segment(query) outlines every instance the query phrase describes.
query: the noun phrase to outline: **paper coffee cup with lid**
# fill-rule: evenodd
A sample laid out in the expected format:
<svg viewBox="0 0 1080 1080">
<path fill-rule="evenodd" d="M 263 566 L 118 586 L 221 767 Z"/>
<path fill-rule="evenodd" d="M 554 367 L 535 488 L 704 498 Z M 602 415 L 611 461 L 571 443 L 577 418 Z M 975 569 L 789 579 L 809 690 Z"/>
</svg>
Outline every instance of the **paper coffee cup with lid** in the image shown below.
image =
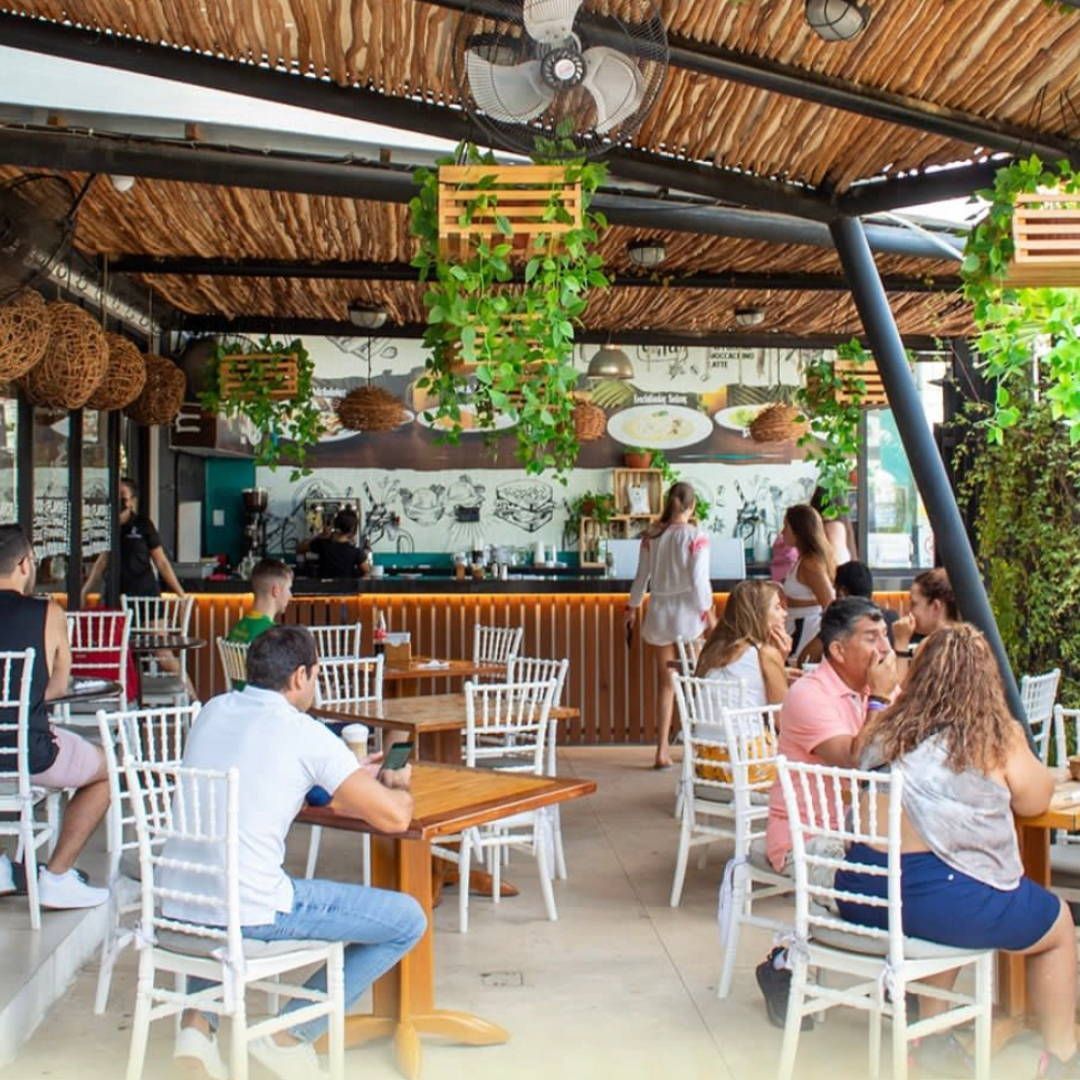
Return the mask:
<svg viewBox="0 0 1080 1080">
<path fill-rule="evenodd" d="M 365 724 L 353 723 L 344 727 L 341 733 L 341 737 L 349 748 L 359 760 L 363 760 L 367 755 L 367 750 L 369 738 L 369 729 Z"/>
</svg>

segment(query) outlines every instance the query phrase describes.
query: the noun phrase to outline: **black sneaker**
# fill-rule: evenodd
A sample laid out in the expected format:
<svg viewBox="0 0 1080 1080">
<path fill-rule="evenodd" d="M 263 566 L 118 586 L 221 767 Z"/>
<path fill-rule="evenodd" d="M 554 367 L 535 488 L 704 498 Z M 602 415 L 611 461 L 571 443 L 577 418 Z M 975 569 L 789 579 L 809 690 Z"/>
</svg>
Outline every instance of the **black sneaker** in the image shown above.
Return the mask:
<svg viewBox="0 0 1080 1080">
<path fill-rule="evenodd" d="M 1077 1050 L 1067 1061 L 1063 1061 L 1055 1055 L 1045 1050 L 1040 1057 L 1036 1080 L 1077 1080 L 1080 1076 L 1080 1050 Z"/>
<path fill-rule="evenodd" d="M 923 1037 L 914 1048 L 913 1056 L 919 1072 L 919 1076 L 925 1080 L 962 1080 L 975 1075 L 974 1059 L 951 1031 Z"/>
<path fill-rule="evenodd" d="M 765 1000 L 769 1021 L 773 1026 L 781 1029 L 785 1027 L 786 1015 L 791 983 L 791 971 L 786 968 L 776 966 L 777 960 L 783 957 L 785 950 L 778 946 L 772 950 L 766 959 L 756 967 L 756 978 Z M 805 1032 L 814 1029 L 814 1019 L 808 1015 L 802 1018 L 800 1030 Z"/>
</svg>

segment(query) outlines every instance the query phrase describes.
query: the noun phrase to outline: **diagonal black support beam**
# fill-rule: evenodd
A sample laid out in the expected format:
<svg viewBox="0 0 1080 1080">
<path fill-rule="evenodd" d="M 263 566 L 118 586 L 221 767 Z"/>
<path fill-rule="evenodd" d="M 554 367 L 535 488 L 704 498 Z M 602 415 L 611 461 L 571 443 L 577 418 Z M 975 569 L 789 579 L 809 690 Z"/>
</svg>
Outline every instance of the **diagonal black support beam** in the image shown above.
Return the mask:
<svg viewBox="0 0 1080 1080">
<path fill-rule="evenodd" d="M 419 272 L 409 264 L 365 261 L 311 262 L 282 259 L 222 259 L 197 256 L 158 256 L 134 253 L 117 256 L 110 260 L 110 270 L 115 273 L 151 275 L 312 279 L 403 282 L 419 281 Z M 684 273 L 660 270 L 650 274 L 619 273 L 612 275 L 612 285 L 618 287 L 722 290 L 848 291 L 849 287 L 842 275 L 785 273 Z M 883 278 L 887 292 L 910 293 L 945 293 L 958 291 L 962 285 L 960 277 L 890 277 Z"/>
<path fill-rule="evenodd" d="M 405 203 L 416 191 L 409 170 L 256 153 L 193 147 L 173 143 L 48 130 L 0 127 L 0 162 L 26 168 L 119 174 L 146 178 Z M 652 231 L 668 230 L 830 248 L 834 245 L 826 224 L 785 214 L 700 204 L 684 200 L 601 192 L 594 201 L 595 208 L 604 212 L 612 224 Z M 875 250 L 900 255 L 939 260 L 943 257 L 939 247 L 922 235 L 898 226 L 867 226 L 867 234 Z M 962 252 L 963 242 L 944 233 L 940 237 Z"/>
<path fill-rule="evenodd" d="M 838 209 L 848 216 L 856 217 L 970 195 L 981 188 L 992 188 L 997 170 L 1007 164 L 1007 160 L 990 161 L 879 181 L 867 181 L 850 188 L 835 200 Z"/>
<path fill-rule="evenodd" d="M 1080 145 L 1065 139 L 892 92 L 881 90 L 759 57 L 669 34 L 669 58 L 672 66 L 931 133 L 965 143 L 1015 153 L 1034 152 L 1047 161 L 1065 157 L 1080 165 Z M 418 0 L 457 11 L 478 10 L 509 17 L 520 23 L 520 5 L 506 0 Z M 590 43 L 608 44 L 623 51 L 628 47 L 626 36 L 607 20 L 595 16 L 585 17 L 591 30 Z"/>
<path fill-rule="evenodd" d="M 933 530 L 936 549 L 949 576 L 962 616 L 984 632 L 997 660 L 1010 709 L 1031 736 L 1016 680 L 1009 662 L 967 532 L 906 359 L 905 350 L 862 227 L 858 219 L 845 217 L 830 226 L 844 270 L 878 367 L 915 480 Z"/>
<path fill-rule="evenodd" d="M 234 61 L 115 35 L 107 35 L 34 17 L 0 12 L 0 41 L 7 46 L 158 77 L 371 122 L 454 140 L 471 138 L 489 146 L 491 137 L 478 129 L 463 111 L 417 99 L 396 98 L 365 87 L 347 87 L 290 71 Z M 826 198 L 805 187 L 630 149 L 616 149 L 606 156 L 614 174 L 630 180 L 825 222 L 836 214 Z"/>
</svg>

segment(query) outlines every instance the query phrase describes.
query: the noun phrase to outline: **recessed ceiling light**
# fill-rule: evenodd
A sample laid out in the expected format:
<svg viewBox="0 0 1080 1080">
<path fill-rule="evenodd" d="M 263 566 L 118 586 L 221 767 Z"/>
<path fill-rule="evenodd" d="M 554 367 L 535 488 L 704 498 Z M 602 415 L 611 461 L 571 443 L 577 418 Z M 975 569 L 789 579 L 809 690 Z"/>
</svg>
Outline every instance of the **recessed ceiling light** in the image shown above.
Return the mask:
<svg viewBox="0 0 1080 1080">
<path fill-rule="evenodd" d="M 740 308 L 735 310 L 735 320 L 738 325 L 744 327 L 750 327 L 757 326 L 764 322 L 765 318 L 765 312 L 762 308 L 748 307 L 746 308 Z"/>
</svg>

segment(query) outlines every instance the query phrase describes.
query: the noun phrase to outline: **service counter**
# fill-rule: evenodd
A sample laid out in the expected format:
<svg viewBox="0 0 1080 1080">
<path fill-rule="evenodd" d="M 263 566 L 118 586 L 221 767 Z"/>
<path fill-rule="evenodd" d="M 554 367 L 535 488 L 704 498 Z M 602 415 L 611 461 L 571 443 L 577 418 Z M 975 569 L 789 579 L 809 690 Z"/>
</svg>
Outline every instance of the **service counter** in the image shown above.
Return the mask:
<svg viewBox="0 0 1080 1080">
<path fill-rule="evenodd" d="M 298 581 L 284 623 L 314 625 L 361 621 L 365 651 L 370 651 L 374 609 L 384 612 L 390 630 L 410 631 L 413 655 L 450 658 L 471 656 L 474 624 L 524 626 L 522 655 L 570 659 L 564 703 L 578 708 L 582 715 L 560 732 L 563 744 L 648 743 L 655 738 L 656 676 L 638 631 L 628 647 L 622 618 L 630 582 L 613 579 L 575 579 L 564 576 L 554 580 L 513 579 L 509 581 L 457 582 L 452 579 L 389 579 L 342 583 Z M 210 644 L 189 655 L 190 668 L 203 701 L 224 688 L 215 639 L 225 634 L 250 605 L 251 595 L 240 582 L 191 582 L 191 592 L 195 598 L 191 632 Z M 877 593 L 877 602 L 899 611 L 906 611 L 907 592 Z M 733 582 L 717 580 L 714 585 L 717 607 L 721 610 Z M 424 693 L 448 689 L 445 677 L 418 688 Z"/>
</svg>

